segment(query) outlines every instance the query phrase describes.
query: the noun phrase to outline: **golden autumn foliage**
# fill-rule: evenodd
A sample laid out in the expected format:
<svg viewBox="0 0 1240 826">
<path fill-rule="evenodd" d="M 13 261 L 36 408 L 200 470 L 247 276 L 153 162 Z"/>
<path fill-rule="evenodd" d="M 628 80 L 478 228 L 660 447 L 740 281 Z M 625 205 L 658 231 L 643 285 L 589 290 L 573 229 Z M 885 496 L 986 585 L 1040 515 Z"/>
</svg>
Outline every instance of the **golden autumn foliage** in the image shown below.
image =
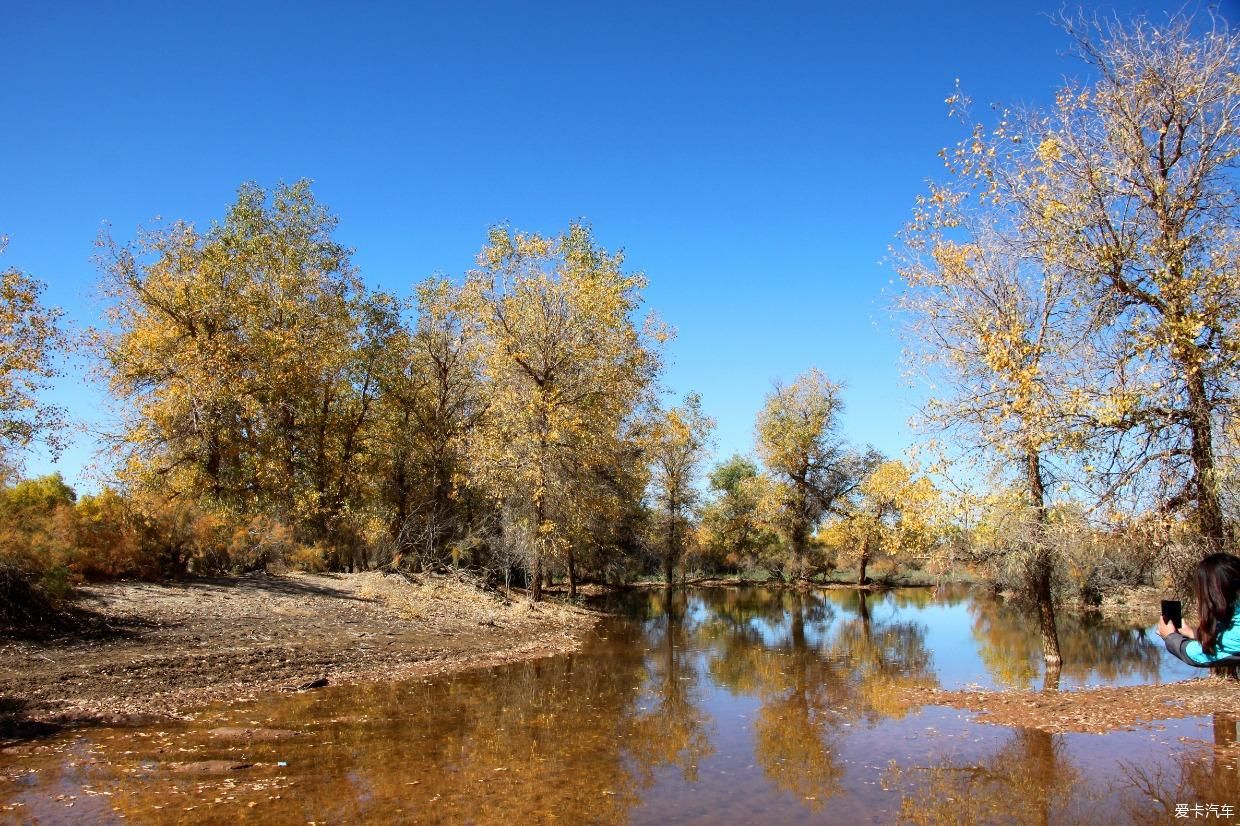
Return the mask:
<svg viewBox="0 0 1240 826">
<path fill-rule="evenodd" d="M 926 351 L 957 354 L 957 376 L 972 380 L 945 414 L 960 419 L 966 398 L 994 425 L 1000 411 L 1026 427 L 1009 429 L 1010 452 L 1043 450 L 1043 458 L 1087 447 L 1090 456 L 1079 462 L 1077 482 L 1088 495 L 1113 508 L 1126 493 L 1130 507 L 1188 515 L 1205 544 L 1219 546 L 1226 533 L 1220 497 L 1220 425 L 1236 413 L 1230 389 L 1240 377 L 1240 205 L 1235 196 L 1234 162 L 1240 154 L 1239 36 L 1225 29 L 1205 29 L 1189 17 L 1174 14 L 1165 25 L 1064 19 L 1079 57 L 1092 68 L 1092 81 L 1065 84 L 1048 111 L 1004 111 L 992 126 L 974 125 L 971 136 L 944 155 L 952 178 L 919 200 L 901 272 L 910 286 L 905 306 L 916 307 L 936 287 L 958 291 L 962 276 L 974 283 L 1000 260 L 1010 275 L 966 287 L 987 301 L 972 310 L 949 298 L 924 311 L 936 333 L 958 320 L 945 338 L 928 336 Z M 1005 300 L 1006 293 L 1024 285 L 1021 300 Z"/>
<path fill-rule="evenodd" d="M 269 193 L 253 184 L 244 185 L 224 221 L 203 233 L 181 221 L 159 231 L 142 233 L 130 248 L 105 240 L 105 290 L 113 302 L 109 312 L 113 330 L 98 337 L 112 389 L 134 412 L 118 443 L 125 478 L 130 484 L 249 513 L 267 513 L 295 525 L 307 541 L 329 540 L 343 545 L 350 513 L 368 481 L 357 458 L 366 450 L 365 434 L 378 386 L 374 371 L 379 346 L 371 340 L 365 291 L 345 248 L 330 238 L 336 222 L 302 182 Z"/>
<path fill-rule="evenodd" d="M 673 571 L 694 535 L 693 527 L 699 495 L 695 485 L 697 474 L 709 448 L 714 421 L 702 412 L 700 397 L 690 394 L 681 405 L 671 408 L 655 418 L 647 440 L 651 469 L 653 517 L 656 532 L 660 535 L 655 544 L 661 551 L 666 584 L 673 583 Z"/>
<path fill-rule="evenodd" d="M 562 565 L 574 586 L 578 558 L 594 576 L 628 571 L 644 536 L 647 432 L 665 330 L 652 316 L 637 322 L 644 276 L 623 271 L 623 256 L 597 247 L 588 228 L 576 223 L 554 238 L 494 228 L 474 270 L 458 283 L 437 275 L 416 285 L 410 298 L 368 291 L 350 260 L 351 252 L 334 239 L 337 221 L 302 181 L 270 191 L 246 183 L 223 220 L 204 232 L 184 222 L 141 234 L 128 246 L 102 239 L 110 327 L 94 337 L 113 391 L 129 412 L 114 442 L 124 486 L 139 500 L 159 495 L 172 507 L 195 507 L 224 519 L 233 535 L 257 534 L 236 526 L 268 524 L 281 558 L 315 556 L 330 569 L 392 563 L 421 568 L 468 566 L 508 580 L 514 568 L 527 570 L 538 595 L 544 574 Z M 267 555 L 260 543 L 248 552 L 257 562 Z"/>
<path fill-rule="evenodd" d="M 64 411 L 41 400 L 40 393 L 58 373 L 55 360 L 67 341 L 61 325 L 62 312 L 58 309 L 46 307 L 41 303 L 44 284 L 15 268 L 0 270 L 0 467 L 11 474 L 22 452 L 40 439 L 55 450 L 59 447 Z M 0 235 L 0 253 L 4 252 L 8 240 Z"/>
<path fill-rule="evenodd" d="M 411 321 L 404 317 L 410 303 L 384 296 L 390 331 L 385 337 L 378 370 L 380 386 L 375 435 L 377 468 L 382 475 L 379 496 L 398 558 L 413 554 L 425 566 L 448 564 L 452 548 L 468 541 L 471 525 L 462 511 L 469 505 L 467 437 L 483 416 L 487 403 L 483 392 L 481 335 L 461 288 L 437 276 L 415 285 L 414 317 Z"/>
<path fill-rule="evenodd" d="M 1111 432 L 1112 486 L 1153 473 L 1169 481 L 1160 506 L 1169 510 L 1189 509 L 1202 539 L 1215 547 L 1224 541 L 1225 531 L 1218 490 L 1218 421 L 1234 411 L 1231 389 L 1240 377 L 1240 205 L 1235 194 L 1235 164 L 1240 155 L 1240 34 L 1215 27 L 1206 31 L 1181 14 L 1158 26 L 1140 19 L 1128 24 L 1067 22 L 1081 58 L 1096 72 L 1097 81 L 1064 86 L 1050 111 L 1035 121 L 1021 118 L 1011 134 L 1038 135 L 1056 150 L 1030 157 L 1026 146 L 995 167 L 996 195 L 1014 204 L 1020 230 L 1053 266 L 1063 268 L 1080 287 L 1083 307 L 1094 308 L 1105 354 L 1084 392 L 1084 406 L 1093 408 L 1092 425 Z M 1137 434 L 1148 446 L 1133 452 L 1120 439 Z"/>
<path fill-rule="evenodd" d="M 841 387 L 815 367 L 788 385 L 777 385 L 758 414 L 755 430 L 757 452 L 769 475 L 761 486 L 759 508 L 764 522 L 782 536 L 788 547 L 788 567 L 793 577 L 806 577 L 822 562 L 811 558 L 811 537 L 825 514 L 841 506 L 855 490 L 868 469 L 877 463 L 877 455 L 872 451 L 862 454 L 850 450 L 838 433 L 838 416 L 842 408 Z"/>
<path fill-rule="evenodd" d="M 857 494 L 842 510 L 840 517 L 831 521 L 824 527 L 820 540 L 834 551 L 837 565 L 849 567 L 856 565 L 859 570 L 858 584 L 867 584 L 867 566 L 877 558 L 899 558 L 928 554 L 940 537 L 941 502 L 939 493 L 929 478 L 916 476 L 902 461 L 890 460 L 879 465 L 860 483 Z"/>
<path fill-rule="evenodd" d="M 470 435 L 471 465 L 478 482 L 518 515 L 530 537 L 532 595 L 541 597 L 544 567 L 550 559 L 564 561 L 572 589 L 575 585 L 575 552 L 570 527 L 585 521 L 579 509 L 589 507 L 599 486 L 583 484 L 614 467 L 629 452 L 630 429 L 640 408 L 646 404 L 661 362 L 658 349 L 669 333 L 652 317 L 635 324 L 645 277 L 623 271 L 623 256 L 598 248 L 587 226 L 575 223 L 555 238 L 494 228 L 466 285 L 470 317 L 478 326 L 482 341 L 487 414 Z"/>
<path fill-rule="evenodd" d="M 108 487 L 95 494 L 79 496 L 58 474 L 54 474 L 0 487 L 0 535 L 3 539 L 0 561 L 24 569 L 52 592 L 63 595 L 74 582 L 128 578 L 154 580 L 197 574 L 235 573 L 284 566 L 313 569 L 317 566 L 309 550 L 297 543 L 290 528 L 266 516 L 247 517 L 148 495 L 127 495 Z"/>
</svg>

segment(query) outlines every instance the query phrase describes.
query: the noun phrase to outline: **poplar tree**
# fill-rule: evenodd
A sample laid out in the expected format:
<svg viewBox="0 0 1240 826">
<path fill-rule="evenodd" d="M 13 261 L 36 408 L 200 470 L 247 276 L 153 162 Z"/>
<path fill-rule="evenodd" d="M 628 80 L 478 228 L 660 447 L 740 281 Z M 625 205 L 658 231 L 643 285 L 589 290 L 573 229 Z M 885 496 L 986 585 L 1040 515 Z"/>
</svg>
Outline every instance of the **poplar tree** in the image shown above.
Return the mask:
<svg viewBox="0 0 1240 826">
<path fill-rule="evenodd" d="M 577 582 L 572 526 L 585 522 L 578 510 L 588 506 L 589 498 L 577 496 L 589 469 L 603 470 L 608 458 L 622 454 L 627 426 L 648 401 L 660 364 L 658 348 L 667 334 L 652 317 L 635 323 L 646 278 L 623 270 L 624 255 L 600 248 L 586 225 L 573 223 L 563 233 L 548 237 L 494 228 L 467 283 L 471 313 L 480 330 L 487 415 L 471 435 L 471 473 L 491 495 L 521 515 L 532 538 L 529 565 L 531 598 L 540 601 L 547 563 L 561 559 L 568 570 L 571 591 Z"/>
<path fill-rule="evenodd" d="M 764 486 L 764 507 L 768 523 L 775 526 L 788 543 L 792 576 L 802 579 L 810 575 L 810 540 L 825 514 L 840 506 L 857 488 L 868 469 L 878 462 L 873 453 L 859 454 L 849 449 L 839 433 L 839 415 L 842 409 L 841 386 L 831 381 L 818 368 L 812 368 L 788 385 L 777 384 L 756 418 L 756 450 L 770 478 L 770 484 Z"/>
<path fill-rule="evenodd" d="M 1109 445 L 1099 469 L 1106 495 L 1149 478 L 1167 481 L 1158 508 L 1168 514 L 1186 510 L 1208 553 L 1227 538 L 1219 489 L 1219 425 L 1235 411 L 1233 388 L 1240 377 L 1240 209 L 1236 171 L 1240 153 L 1240 37 L 1220 25 L 1204 32 L 1191 18 L 1176 15 L 1161 27 L 1140 18 L 1130 23 L 1065 20 L 1065 27 L 1094 78 L 1062 86 L 1050 111 L 1006 111 L 993 127 L 975 126 L 973 136 L 949 157 L 960 178 L 973 181 L 980 208 L 1003 213 L 1014 237 L 1047 267 L 1071 279 L 1082 312 L 1093 313 L 1096 338 L 1091 380 L 1081 384 L 1070 403 L 1081 423 Z"/>
<path fill-rule="evenodd" d="M 332 238 L 337 221 L 314 197 L 306 180 L 268 192 L 255 184 L 244 184 L 223 220 L 203 233 L 183 220 L 159 230 L 141 232 L 133 244 L 123 246 L 103 237 L 104 293 L 111 299 L 110 326 L 98 339 L 113 392 L 131 410 L 117 444 L 125 460 L 123 472 L 133 483 L 244 513 L 270 514 L 290 522 L 308 540 L 330 539 L 366 493 L 362 466 L 377 390 L 378 341 L 372 333 L 376 317 L 347 249 Z"/>
<path fill-rule="evenodd" d="M 710 447 L 710 438 L 716 422 L 702 412 L 700 396 L 690 393 L 681 405 L 671 408 L 656 418 L 649 441 L 654 517 L 662 535 L 661 550 L 666 585 L 671 588 L 674 571 L 693 532 L 693 518 L 700 496 L 695 484 L 697 475 Z"/>
<path fill-rule="evenodd" d="M 380 475 L 379 498 L 387 509 L 389 530 L 399 555 L 413 554 L 424 564 L 447 564 L 449 542 L 463 537 L 472 527 L 466 509 L 469 492 L 466 446 L 469 434 L 486 412 L 482 391 L 479 334 L 467 308 L 463 289 L 438 276 L 419 283 L 415 289 L 414 319 L 406 321 L 401 314 L 410 309 L 406 303 L 387 298 L 389 332 L 383 344 L 378 421 Z"/>
<path fill-rule="evenodd" d="M 1030 521 L 1022 543 L 1013 546 L 1026 570 L 1026 583 L 1037 607 L 1046 662 L 1061 663 L 1053 599 L 1053 577 L 1058 560 L 1055 546 L 1046 539 L 1049 473 L 1054 458 L 1064 458 L 1080 445 L 1071 423 L 1070 387 L 1081 375 L 1074 362 L 1088 341 L 1088 330 L 1074 292 L 1075 281 L 1060 269 L 1046 270 L 1038 260 L 1025 258 L 988 221 L 975 216 L 971 192 L 936 187 L 919 204 L 917 216 L 905 231 L 905 246 L 898 264 L 905 288 L 897 303 L 907 316 L 905 332 L 910 360 L 932 386 L 932 394 L 919 416 L 921 425 L 947 436 L 969 456 L 1016 474 Z"/>
<path fill-rule="evenodd" d="M 40 394 L 59 373 L 55 360 L 67 343 L 59 309 L 43 305 L 42 296 L 46 285 L 14 267 L 0 271 L 0 470 L 5 475 L 11 474 L 19 462 L 20 454 L 38 441 L 43 441 L 55 451 L 62 447 L 61 434 L 64 410 L 42 401 Z M 0 253 L 4 252 L 8 240 L 0 235 Z"/>
</svg>

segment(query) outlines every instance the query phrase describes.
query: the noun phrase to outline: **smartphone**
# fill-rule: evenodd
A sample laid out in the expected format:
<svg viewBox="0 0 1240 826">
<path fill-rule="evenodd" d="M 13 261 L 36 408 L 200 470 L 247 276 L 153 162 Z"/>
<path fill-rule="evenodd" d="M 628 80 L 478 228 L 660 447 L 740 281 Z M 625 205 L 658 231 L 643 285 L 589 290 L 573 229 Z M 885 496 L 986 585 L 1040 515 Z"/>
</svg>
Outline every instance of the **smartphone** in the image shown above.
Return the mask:
<svg viewBox="0 0 1240 826">
<path fill-rule="evenodd" d="M 1175 628 L 1179 629 L 1182 625 L 1182 603 L 1178 600 L 1161 600 L 1161 611 L 1163 619 L 1171 623 Z"/>
</svg>

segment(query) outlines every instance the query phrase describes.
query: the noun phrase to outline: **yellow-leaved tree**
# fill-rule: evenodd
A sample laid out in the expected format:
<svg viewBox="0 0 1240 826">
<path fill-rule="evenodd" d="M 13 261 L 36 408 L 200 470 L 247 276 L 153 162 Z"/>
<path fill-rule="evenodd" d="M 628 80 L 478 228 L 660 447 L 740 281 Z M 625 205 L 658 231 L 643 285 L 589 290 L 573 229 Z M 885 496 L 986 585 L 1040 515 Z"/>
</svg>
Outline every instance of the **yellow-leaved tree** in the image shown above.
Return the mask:
<svg viewBox="0 0 1240 826">
<path fill-rule="evenodd" d="M 589 506 L 592 497 L 580 495 L 583 481 L 606 471 L 606 462 L 624 453 L 633 420 L 651 400 L 651 389 L 660 367 L 659 347 L 668 334 L 652 316 L 635 322 L 646 278 L 623 270 L 623 255 L 600 248 L 586 225 L 575 223 L 553 237 L 493 228 L 466 285 L 469 312 L 480 333 L 487 414 L 470 434 L 472 476 L 518 518 L 530 538 L 528 566 L 531 598 L 541 600 L 546 563 L 560 559 L 566 566 L 571 592 L 576 588 L 574 528 L 587 522 L 577 510 Z"/>
<path fill-rule="evenodd" d="M 335 564 L 352 566 L 352 512 L 365 494 L 369 476 L 362 468 L 378 385 L 376 370 L 381 341 L 370 333 L 376 315 L 346 248 L 332 238 L 337 221 L 314 197 L 306 180 L 268 192 L 255 184 L 243 184 L 223 221 L 202 233 L 186 221 L 142 234 L 128 247 L 101 238 L 111 328 L 97 337 L 113 392 L 127 405 L 128 417 L 116 446 L 124 457 L 123 473 L 132 484 L 244 513 L 270 514 L 293 525 L 303 540 L 327 543 L 335 549 Z"/>
<path fill-rule="evenodd" d="M 15 267 L 0 271 L 0 472 L 0 476 L 7 477 L 15 471 L 22 452 L 40 439 L 56 451 L 61 445 L 61 434 L 64 411 L 43 401 L 39 395 L 58 373 L 56 358 L 66 344 L 60 310 L 42 304 L 43 284 Z M 4 252 L 8 240 L 0 235 L 0 253 Z"/>
<path fill-rule="evenodd" d="M 907 314 L 906 337 L 913 366 L 923 372 L 933 391 L 920 417 L 920 425 L 945 433 L 967 454 L 1002 468 L 1015 468 L 1028 510 L 1028 527 L 1011 546 L 1027 569 L 1026 585 L 1037 606 L 1047 663 L 1061 663 L 1051 587 L 1057 560 L 1055 545 L 1047 541 L 1048 469 L 1051 460 L 1081 448 L 1071 400 L 1083 374 L 1076 363 L 1088 349 L 1088 316 L 1080 311 L 1074 281 L 1061 268 L 1048 268 L 999 231 L 987 207 L 978 207 L 967 182 L 963 191 L 934 186 L 929 197 L 920 199 L 917 215 L 904 234 L 906 245 L 897 266 L 906 287 L 898 306 Z"/>
<path fill-rule="evenodd" d="M 927 553 L 936 542 L 941 504 L 938 490 L 927 477 L 914 475 L 908 466 L 898 460 L 888 460 L 877 466 L 861 483 L 856 496 L 848 501 L 838 519 L 832 521 L 828 543 L 836 548 L 837 564 L 858 565 L 858 585 L 868 584 L 867 568 L 872 561 L 881 556 L 889 558 Z"/>
<path fill-rule="evenodd" d="M 789 555 L 788 568 L 793 578 L 806 578 L 814 573 L 810 558 L 810 539 L 825 514 L 840 506 L 856 489 L 870 467 L 878 463 L 873 451 L 861 454 L 849 449 L 838 434 L 838 418 L 842 405 L 840 385 L 830 381 L 818 368 L 812 368 L 788 385 L 777 384 L 758 414 L 756 426 L 756 448 L 769 476 L 769 482 L 763 486 L 763 510 L 767 522 L 786 540 Z"/>
<path fill-rule="evenodd" d="M 989 203 L 1005 210 L 1024 246 L 1073 281 L 1082 307 L 1093 313 L 1098 342 L 1091 380 L 1082 384 L 1074 406 L 1095 437 L 1107 437 L 1106 461 L 1095 468 L 1105 496 L 1149 478 L 1159 489 L 1159 510 L 1189 513 L 1207 553 L 1228 538 L 1219 491 L 1219 424 L 1234 413 L 1234 387 L 1240 379 L 1240 209 L 1236 173 L 1240 147 L 1240 34 L 1216 25 L 1202 25 L 1182 14 L 1158 25 L 1139 18 L 1129 23 L 1065 19 L 1064 24 L 1093 79 L 1062 86 L 1049 112 L 1010 112 L 990 131 L 977 127 L 972 140 L 956 154 L 959 170 L 979 183 Z"/>
<path fill-rule="evenodd" d="M 1051 111 L 1004 112 L 990 128 L 980 125 L 953 151 L 943 153 L 953 177 L 921 199 L 898 266 L 907 288 L 901 304 L 912 316 L 910 341 L 936 388 L 926 419 L 956 433 L 959 443 L 1019 466 L 1028 524 L 1008 540 L 1027 563 L 1027 582 L 1038 604 L 1047 663 L 1060 663 L 1051 592 L 1058 551 L 1045 532 L 1053 468 L 1076 464 L 1081 493 L 1097 495 L 1092 507 L 1111 504 L 1120 489 L 1132 489 L 1135 503 L 1167 513 L 1188 508 L 1208 551 L 1226 541 L 1219 491 L 1217 423 L 1231 414 L 1231 388 L 1240 376 L 1240 254 L 1234 168 L 1240 149 L 1240 88 L 1237 70 L 1240 39 L 1226 30 L 1199 31 L 1186 17 L 1173 16 L 1166 26 L 1065 21 L 1095 79 L 1063 86 Z M 1163 490 L 1154 503 L 1137 488 L 1145 479 Z"/>
<path fill-rule="evenodd" d="M 661 540 L 657 543 L 661 551 L 666 585 L 671 588 L 675 567 L 681 558 L 686 544 L 693 536 L 693 520 L 700 495 L 695 483 L 697 475 L 710 447 L 710 437 L 716 423 L 702 412 L 700 396 L 690 393 L 680 406 L 673 407 L 657 416 L 652 425 L 647 447 L 651 464 L 651 490 L 654 509 L 654 521 Z"/>
<path fill-rule="evenodd" d="M 465 512 L 467 492 L 467 437 L 486 409 L 481 379 L 480 335 L 466 303 L 465 291 L 443 278 L 430 278 L 415 286 L 415 305 L 388 298 L 390 332 L 385 338 L 379 373 L 381 391 L 378 404 L 376 448 L 382 482 L 379 488 L 398 562 L 412 555 L 422 568 L 449 562 L 451 544 L 464 542 L 473 525 Z M 408 309 L 416 311 L 411 321 L 403 316 Z"/>
</svg>

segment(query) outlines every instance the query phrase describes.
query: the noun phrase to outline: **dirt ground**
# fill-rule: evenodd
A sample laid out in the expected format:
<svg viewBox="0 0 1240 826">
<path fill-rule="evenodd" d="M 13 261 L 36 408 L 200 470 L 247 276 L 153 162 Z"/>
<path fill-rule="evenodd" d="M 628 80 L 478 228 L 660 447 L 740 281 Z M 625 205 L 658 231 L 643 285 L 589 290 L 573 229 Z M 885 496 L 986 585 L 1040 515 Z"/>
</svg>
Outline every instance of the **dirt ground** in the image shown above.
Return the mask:
<svg viewBox="0 0 1240 826">
<path fill-rule="evenodd" d="M 902 699 L 910 705 L 940 705 L 977 712 L 979 721 L 1004 726 L 1019 726 L 1053 732 L 1084 732 L 1103 733 L 1116 730 L 1144 728 L 1160 720 L 1193 716 L 1223 714 L 1240 718 L 1240 682 L 1211 676 L 1180 682 L 1150 685 L 1106 687 L 1067 691 L 949 690 L 915 687 L 901 689 Z"/>
<path fill-rule="evenodd" d="M 518 597 L 509 602 L 450 577 L 405 577 L 369 572 L 356 574 L 286 574 L 205 579 L 176 584 L 118 583 L 85 587 L 81 605 L 103 617 L 112 632 L 40 641 L 0 639 L 0 738 L 22 735 L 22 727 L 64 723 L 140 721 L 143 717 L 183 716 L 191 709 L 215 700 L 253 696 L 264 691 L 293 690 L 316 683 L 406 678 L 573 651 L 599 615 L 571 606 L 546 602 L 536 605 Z"/>
</svg>

